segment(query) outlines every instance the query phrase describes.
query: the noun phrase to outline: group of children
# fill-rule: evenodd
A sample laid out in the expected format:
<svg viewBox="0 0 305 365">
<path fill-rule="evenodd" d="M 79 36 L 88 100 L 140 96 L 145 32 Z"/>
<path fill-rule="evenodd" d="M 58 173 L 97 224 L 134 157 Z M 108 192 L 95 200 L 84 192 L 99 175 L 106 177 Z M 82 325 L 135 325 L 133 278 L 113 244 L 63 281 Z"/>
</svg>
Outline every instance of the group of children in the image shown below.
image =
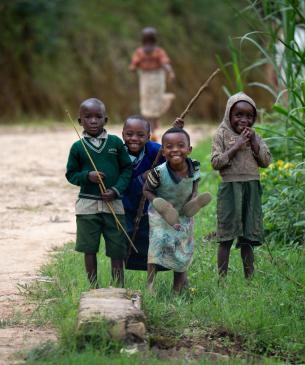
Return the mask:
<svg viewBox="0 0 305 365">
<path fill-rule="evenodd" d="M 83 128 L 82 141 L 77 141 L 72 145 L 68 159 L 66 176 L 69 182 L 80 187 L 79 197 L 76 203 L 76 217 L 77 229 L 76 250 L 84 253 L 86 271 L 92 287 L 98 287 L 97 278 L 97 253 L 99 249 L 101 234 L 105 239 L 106 255 L 111 259 L 112 275 L 113 281 L 124 286 L 124 268 L 134 270 L 148 270 L 148 289 L 152 290 L 157 270 L 173 270 L 174 275 L 173 290 L 179 293 L 187 284 L 187 270 L 191 262 L 194 249 L 193 216 L 212 199 L 209 193 L 198 194 L 198 184 L 200 177 L 200 163 L 189 157 L 192 150 L 189 134 L 183 128 L 183 120 L 177 119 L 172 127 L 163 134 L 161 145 L 150 140 L 150 123 L 142 115 L 129 116 L 124 123 L 122 135 L 124 142 L 114 135 L 108 134 L 105 128 L 107 117 L 104 104 L 98 99 L 92 98 L 84 101 L 80 106 L 78 122 Z M 249 278 L 253 275 L 254 265 L 253 247 L 262 244 L 263 235 L 259 167 L 267 167 L 271 157 L 267 146 L 252 128 L 257 115 L 255 102 L 244 93 L 239 93 L 229 98 L 223 121 L 218 129 L 213 142 L 211 161 L 213 168 L 219 171 L 222 178 L 217 197 L 217 238 L 219 243 L 218 256 L 218 269 L 221 277 L 227 274 L 230 250 L 234 240 L 237 239 L 237 247 L 240 247 L 245 277 Z M 128 241 L 124 232 L 116 225 L 114 213 L 131 238 L 134 232 L 134 224 L 142 194 L 147 198 L 137 232 L 133 243 L 138 251 L 128 249 Z M 162 155 L 156 167 L 151 169 L 161 147 Z M 96 166 L 97 172 L 92 166 L 88 156 L 88 151 Z M 100 190 L 100 178 L 102 179 L 105 189 Z"/>
</svg>

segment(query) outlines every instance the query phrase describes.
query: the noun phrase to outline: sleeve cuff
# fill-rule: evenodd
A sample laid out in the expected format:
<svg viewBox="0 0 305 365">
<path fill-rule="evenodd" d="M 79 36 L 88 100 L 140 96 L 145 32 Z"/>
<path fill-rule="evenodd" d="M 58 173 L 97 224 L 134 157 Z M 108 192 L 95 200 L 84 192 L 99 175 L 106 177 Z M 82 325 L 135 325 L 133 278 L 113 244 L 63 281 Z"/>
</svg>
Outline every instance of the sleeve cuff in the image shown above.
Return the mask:
<svg viewBox="0 0 305 365">
<path fill-rule="evenodd" d="M 120 193 L 117 188 L 113 187 L 109 188 L 114 191 L 117 195 L 118 198 L 122 198 L 123 197 Z"/>
</svg>

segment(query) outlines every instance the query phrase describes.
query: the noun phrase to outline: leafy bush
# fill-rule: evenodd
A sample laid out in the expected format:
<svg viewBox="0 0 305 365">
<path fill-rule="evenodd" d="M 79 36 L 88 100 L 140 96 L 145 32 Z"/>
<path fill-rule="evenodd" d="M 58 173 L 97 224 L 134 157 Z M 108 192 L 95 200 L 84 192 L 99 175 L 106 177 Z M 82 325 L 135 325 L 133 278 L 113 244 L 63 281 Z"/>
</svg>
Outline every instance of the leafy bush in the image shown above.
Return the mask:
<svg viewBox="0 0 305 365">
<path fill-rule="evenodd" d="M 258 133 L 267 143 L 269 148 L 272 155 L 272 159 L 276 161 L 282 159 L 289 159 L 289 150 L 291 142 L 286 137 L 286 131 L 285 124 L 280 120 L 279 120 L 278 116 L 273 113 L 271 114 L 266 114 L 263 119 L 264 123 L 255 125 L 255 129 Z M 264 122 L 267 120 L 267 123 Z"/>
<path fill-rule="evenodd" d="M 304 206 L 305 196 L 305 188 L 304 184 L 305 172 L 304 164 L 295 165 L 294 163 L 286 162 L 280 160 L 272 164 L 262 172 L 262 182 L 265 188 L 265 192 L 266 200 L 263 205 L 264 215 L 264 223 L 268 241 L 275 243 L 299 244 L 304 243 L 305 221 L 305 210 Z"/>
</svg>

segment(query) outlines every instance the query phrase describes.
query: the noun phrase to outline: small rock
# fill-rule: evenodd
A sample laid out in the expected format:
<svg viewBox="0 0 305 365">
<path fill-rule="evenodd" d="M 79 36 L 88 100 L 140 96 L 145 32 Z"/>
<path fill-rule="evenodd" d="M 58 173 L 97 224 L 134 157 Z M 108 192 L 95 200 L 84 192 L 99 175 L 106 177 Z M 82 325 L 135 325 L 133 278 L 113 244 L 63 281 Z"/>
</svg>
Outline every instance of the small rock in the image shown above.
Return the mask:
<svg viewBox="0 0 305 365">
<path fill-rule="evenodd" d="M 116 288 L 104 288 L 89 291 L 81 294 L 78 317 L 77 329 L 81 340 L 95 336 L 106 336 L 115 340 L 119 340 L 131 342 L 138 341 L 144 341 L 146 333 L 145 316 L 141 308 L 140 294 L 136 292 L 132 293 L 126 289 Z M 104 328 L 101 333 L 101 326 Z"/>
</svg>

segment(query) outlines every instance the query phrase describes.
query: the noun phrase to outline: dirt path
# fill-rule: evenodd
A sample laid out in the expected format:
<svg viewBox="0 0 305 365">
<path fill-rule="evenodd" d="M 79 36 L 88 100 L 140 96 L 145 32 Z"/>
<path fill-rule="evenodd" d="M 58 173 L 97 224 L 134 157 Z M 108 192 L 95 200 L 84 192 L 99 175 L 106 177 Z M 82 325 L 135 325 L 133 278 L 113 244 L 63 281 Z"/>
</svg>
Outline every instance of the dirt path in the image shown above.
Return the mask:
<svg viewBox="0 0 305 365">
<path fill-rule="evenodd" d="M 0 176 L 0 195 L 1 199 L 0 210 L 0 242 L 1 246 L 0 267 L 0 365 L 7 364 L 8 359 L 14 352 L 32 347 L 42 342 L 56 339 L 56 332 L 49 328 L 35 328 L 27 322 L 32 310 L 31 306 L 25 303 L 18 289 L 18 284 L 26 284 L 37 279 L 39 268 L 47 259 L 52 247 L 60 245 L 75 238 L 74 202 L 78 192 L 78 188 L 70 185 L 65 179 L 64 174 L 66 161 L 71 143 L 77 139 L 74 131 L 60 127 L 35 129 L 16 127 L 0 127 L 0 142 L 2 153 Z M 200 140 L 212 134 L 213 128 L 209 126 L 191 126 L 186 129 L 190 132 L 193 146 Z M 116 126 L 109 131 L 121 136 L 121 126 Z"/>
</svg>

